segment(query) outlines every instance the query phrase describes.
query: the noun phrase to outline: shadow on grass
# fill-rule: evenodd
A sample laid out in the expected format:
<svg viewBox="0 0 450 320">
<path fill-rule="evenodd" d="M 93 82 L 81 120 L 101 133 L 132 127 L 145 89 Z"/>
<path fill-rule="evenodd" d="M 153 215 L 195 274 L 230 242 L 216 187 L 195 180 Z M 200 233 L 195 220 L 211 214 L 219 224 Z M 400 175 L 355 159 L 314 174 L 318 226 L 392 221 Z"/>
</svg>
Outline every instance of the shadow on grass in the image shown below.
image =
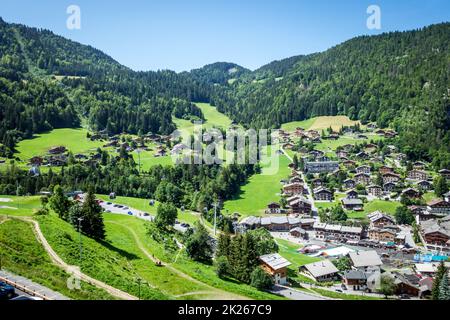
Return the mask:
<svg viewBox="0 0 450 320">
<path fill-rule="evenodd" d="M 122 256 L 128 259 L 129 260 L 135 260 L 140 259 L 140 257 L 134 254 L 118 248 L 114 246 L 110 243 L 106 241 L 100 240 L 97 242 L 102 245 L 106 248 L 117 253 Z"/>
</svg>

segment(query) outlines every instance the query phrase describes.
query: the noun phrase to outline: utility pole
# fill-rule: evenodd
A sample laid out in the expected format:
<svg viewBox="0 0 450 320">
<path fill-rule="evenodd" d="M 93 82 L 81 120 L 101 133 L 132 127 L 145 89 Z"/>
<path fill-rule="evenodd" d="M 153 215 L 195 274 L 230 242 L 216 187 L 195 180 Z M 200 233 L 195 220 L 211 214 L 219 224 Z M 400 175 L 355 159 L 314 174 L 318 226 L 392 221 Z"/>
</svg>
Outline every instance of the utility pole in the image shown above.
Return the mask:
<svg viewBox="0 0 450 320">
<path fill-rule="evenodd" d="M 79 239 L 79 243 L 80 259 L 80 263 L 81 265 L 82 257 L 82 242 L 81 227 L 81 223 L 83 220 L 83 218 L 78 218 L 78 223 Z"/>
<path fill-rule="evenodd" d="M 138 300 L 141 300 L 141 283 L 142 279 L 141 278 L 137 278 L 138 286 Z"/>
<path fill-rule="evenodd" d="M 216 237 L 217 221 L 217 208 L 220 204 L 219 200 L 216 200 L 213 205 L 214 207 L 214 234 Z"/>
<path fill-rule="evenodd" d="M 141 153 L 143 150 L 139 148 L 136 151 L 138 155 L 139 175 L 141 174 Z"/>
</svg>

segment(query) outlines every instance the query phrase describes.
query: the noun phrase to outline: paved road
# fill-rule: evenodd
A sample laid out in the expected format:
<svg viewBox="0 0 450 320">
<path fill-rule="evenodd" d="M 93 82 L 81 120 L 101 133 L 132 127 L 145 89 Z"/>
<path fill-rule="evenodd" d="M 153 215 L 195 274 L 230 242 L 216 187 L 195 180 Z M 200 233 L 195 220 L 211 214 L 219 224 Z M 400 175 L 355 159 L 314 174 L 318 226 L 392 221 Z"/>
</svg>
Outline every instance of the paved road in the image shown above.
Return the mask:
<svg viewBox="0 0 450 320">
<path fill-rule="evenodd" d="M 16 290 L 17 295 L 32 296 L 36 296 L 39 298 L 47 297 L 50 300 L 70 300 L 70 299 L 61 294 L 43 286 L 23 277 L 13 274 L 4 270 L 0 270 L 0 280 L 8 283 L 15 287 L 21 288 Z"/>
<path fill-rule="evenodd" d="M 314 300 L 335 300 L 330 298 L 329 298 L 318 295 L 310 294 L 305 292 L 290 288 L 282 286 L 275 286 L 271 292 L 275 294 L 281 295 L 287 298 L 294 300 L 305 300 L 309 301 Z"/>
</svg>

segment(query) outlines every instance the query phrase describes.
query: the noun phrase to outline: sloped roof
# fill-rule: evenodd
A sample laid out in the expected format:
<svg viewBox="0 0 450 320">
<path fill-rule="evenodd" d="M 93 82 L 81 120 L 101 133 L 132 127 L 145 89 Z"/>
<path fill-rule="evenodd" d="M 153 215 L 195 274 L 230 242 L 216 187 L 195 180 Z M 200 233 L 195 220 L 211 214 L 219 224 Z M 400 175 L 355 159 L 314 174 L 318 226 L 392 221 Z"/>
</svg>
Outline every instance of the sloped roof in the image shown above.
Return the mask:
<svg viewBox="0 0 450 320">
<path fill-rule="evenodd" d="M 260 259 L 261 261 L 269 266 L 274 270 L 278 270 L 286 267 L 292 264 L 287 260 L 277 253 L 273 253 L 275 254 L 270 254 L 261 256 Z"/>
<path fill-rule="evenodd" d="M 321 261 L 309 264 L 303 266 L 308 272 L 316 278 L 319 277 L 323 276 L 337 273 L 339 271 L 333 263 L 328 260 L 323 260 Z"/>
<path fill-rule="evenodd" d="M 353 264 L 356 268 L 362 267 L 377 266 L 381 266 L 382 262 L 377 252 L 373 250 L 369 251 L 361 251 L 351 252 L 350 251 L 349 256 Z"/>
</svg>

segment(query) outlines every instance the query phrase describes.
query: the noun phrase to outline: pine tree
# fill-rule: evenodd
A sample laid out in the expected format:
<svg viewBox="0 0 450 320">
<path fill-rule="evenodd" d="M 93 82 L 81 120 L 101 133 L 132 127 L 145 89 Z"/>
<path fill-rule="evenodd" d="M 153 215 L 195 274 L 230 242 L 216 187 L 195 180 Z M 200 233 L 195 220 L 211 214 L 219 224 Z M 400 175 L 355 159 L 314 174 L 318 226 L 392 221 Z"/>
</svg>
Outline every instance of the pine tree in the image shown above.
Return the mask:
<svg viewBox="0 0 450 320">
<path fill-rule="evenodd" d="M 442 260 L 437 269 L 435 277 L 433 281 L 432 294 L 432 300 L 439 300 L 440 288 L 441 282 L 444 276 L 447 272 L 447 271 L 443 261 L 442 263 Z"/>
<path fill-rule="evenodd" d="M 215 254 L 216 258 L 223 257 L 228 257 L 230 253 L 231 238 L 229 234 L 227 233 L 221 233 L 219 236 L 216 252 Z"/>
<path fill-rule="evenodd" d="M 450 300 L 450 289 L 448 279 L 448 275 L 449 274 L 445 273 L 440 283 L 439 290 L 438 300 Z"/>
<path fill-rule="evenodd" d="M 91 191 L 87 194 L 81 209 L 81 216 L 82 220 L 81 225 L 82 232 L 91 238 L 101 240 L 105 239 L 105 230 L 102 213 L 102 208 L 96 201 L 94 193 Z"/>
<path fill-rule="evenodd" d="M 71 206 L 71 202 L 68 198 L 64 193 L 63 189 L 58 185 L 53 189 L 53 194 L 49 200 L 50 208 L 58 214 L 59 218 L 66 220 L 67 220 L 68 217 L 67 217 L 69 210 Z"/>
</svg>

